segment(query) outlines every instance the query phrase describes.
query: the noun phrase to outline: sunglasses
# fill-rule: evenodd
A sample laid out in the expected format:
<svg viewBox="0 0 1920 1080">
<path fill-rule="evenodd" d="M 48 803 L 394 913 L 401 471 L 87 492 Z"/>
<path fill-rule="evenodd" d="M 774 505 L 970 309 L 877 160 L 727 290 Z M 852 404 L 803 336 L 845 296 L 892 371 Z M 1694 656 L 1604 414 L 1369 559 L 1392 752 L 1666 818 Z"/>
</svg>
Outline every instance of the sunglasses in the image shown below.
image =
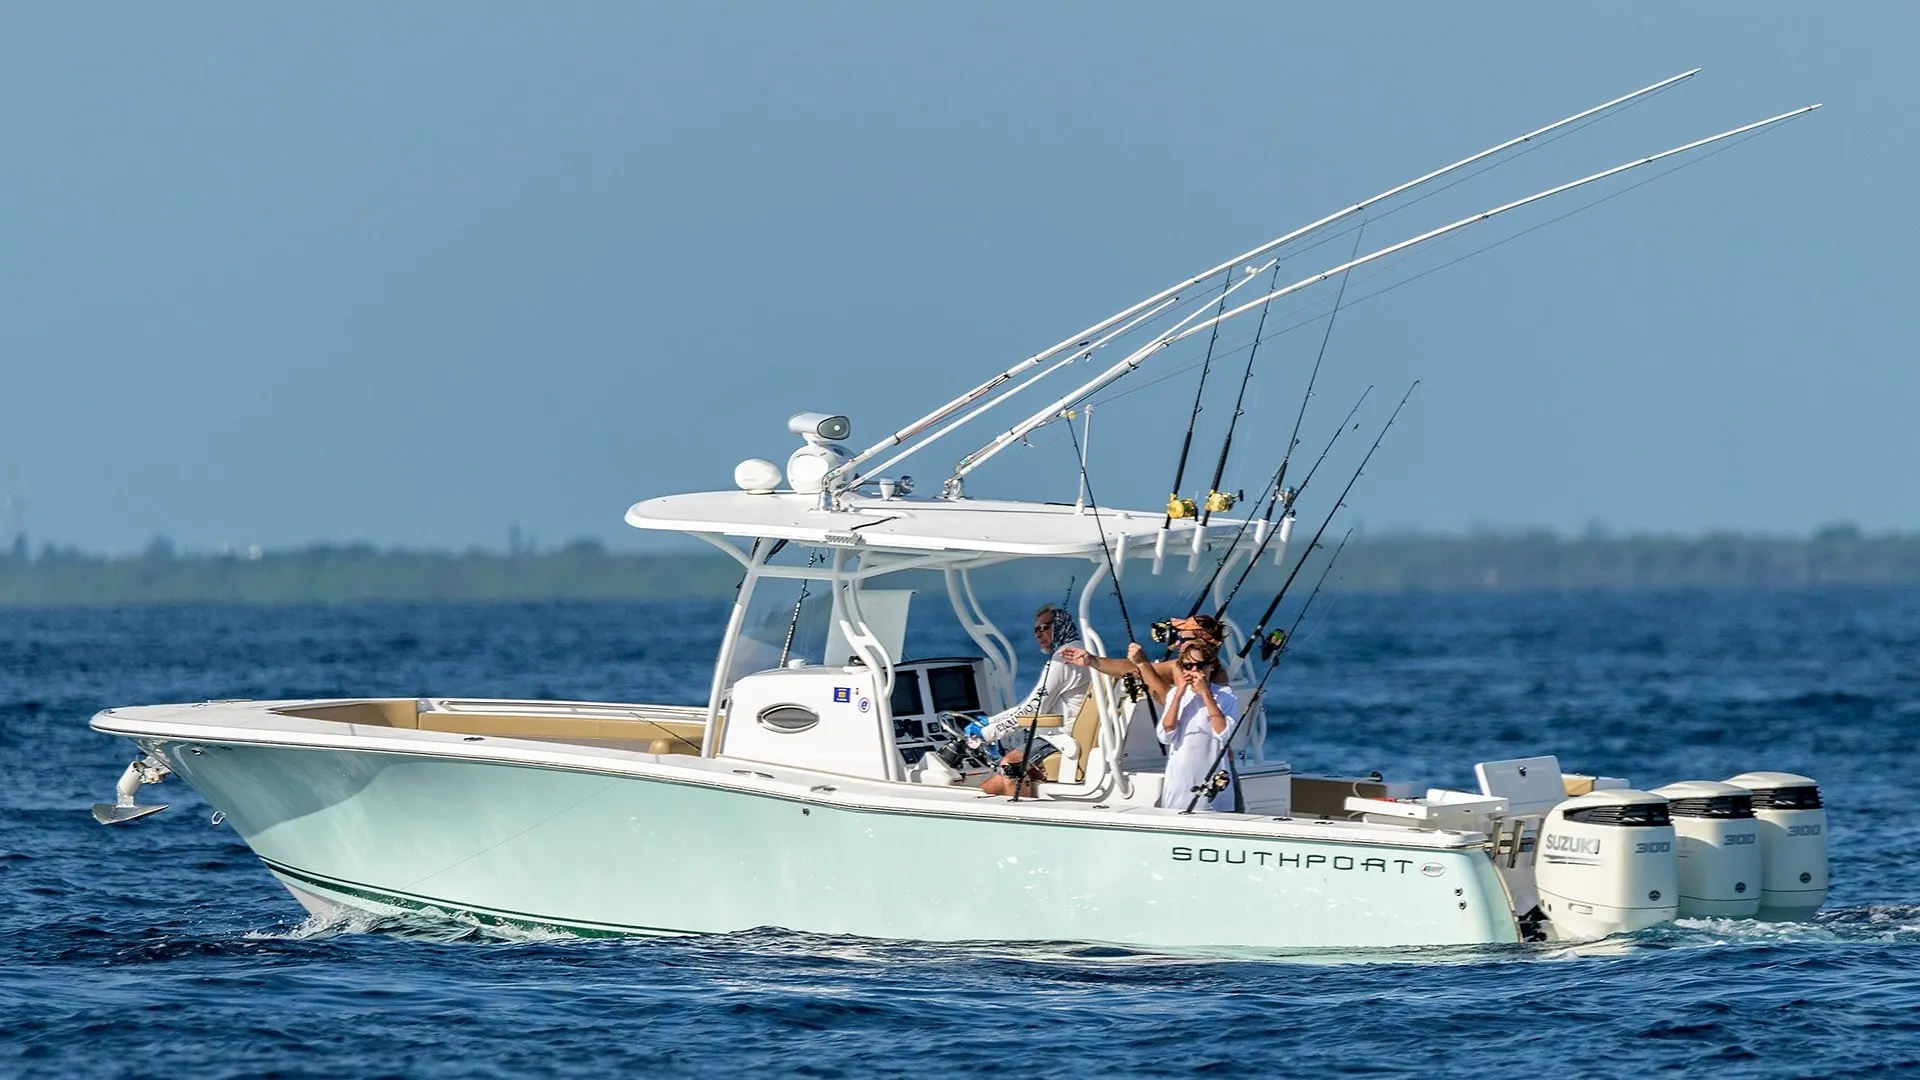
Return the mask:
<svg viewBox="0 0 1920 1080">
<path fill-rule="evenodd" d="M 1211 668 L 1213 666 L 1212 662 L 1206 661 L 1183 661 L 1179 661 L 1179 666 L 1184 669 L 1191 670 L 1202 670 Z"/>
<path fill-rule="evenodd" d="M 1053 630 L 1053 624 L 1051 623 L 1037 624 L 1033 627 L 1033 633 L 1037 635 L 1044 632 L 1049 632 Z"/>
</svg>

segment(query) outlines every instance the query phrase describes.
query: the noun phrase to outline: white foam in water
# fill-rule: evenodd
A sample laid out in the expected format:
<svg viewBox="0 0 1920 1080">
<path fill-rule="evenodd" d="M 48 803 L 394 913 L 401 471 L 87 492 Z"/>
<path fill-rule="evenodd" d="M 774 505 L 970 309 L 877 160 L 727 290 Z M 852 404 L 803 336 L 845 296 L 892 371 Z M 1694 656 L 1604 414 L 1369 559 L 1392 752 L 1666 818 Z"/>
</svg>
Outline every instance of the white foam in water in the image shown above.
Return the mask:
<svg viewBox="0 0 1920 1080">
<path fill-rule="evenodd" d="M 287 929 L 278 931 L 249 931 L 244 936 L 251 939 L 296 941 L 330 937 L 343 934 L 355 934 L 373 932 L 383 928 L 381 924 L 389 921 L 386 917 L 345 908 L 340 908 L 324 913 L 310 914 L 299 923 Z"/>
<path fill-rule="evenodd" d="M 487 925 L 437 912 L 407 912 L 382 914 L 341 907 L 322 913 L 310 914 L 298 924 L 283 931 L 250 931 L 245 936 L 249 938 L 275 940 L 312 940 L 344 935 L 385 934 L 414 939 L 445 942 L 488 941 L 513 943 L 592 940 L 556 930 L 505 925 Z"/>
</svg>

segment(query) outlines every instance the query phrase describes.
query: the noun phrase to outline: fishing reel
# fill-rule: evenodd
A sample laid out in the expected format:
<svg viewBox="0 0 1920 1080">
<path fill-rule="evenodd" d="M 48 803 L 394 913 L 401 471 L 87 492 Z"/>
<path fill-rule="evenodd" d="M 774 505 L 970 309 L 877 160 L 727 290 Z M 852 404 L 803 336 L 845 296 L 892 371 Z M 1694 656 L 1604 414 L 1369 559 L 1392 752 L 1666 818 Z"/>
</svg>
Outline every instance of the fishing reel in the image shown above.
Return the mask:
<svg viewBox="0 0 1920 1080">
<path fill-rule="evenodd" d="M 1045 778 L 1045 774 L 1038 764 L 1023 760 L 1018 762 L 1002 761 L 998 766 L 999 773 L 1011 780 L 1017 781 L 1028 781 Z"/>
<path fill-rule="evenodd" d="M 1169 645 L 1178 637 L 1178 631 L 1174 625 L 1174 620 L 1168 619 L 1152 623 L 1150 627 L 1150 637 L 1156 644 Z"/>
<path fill-rule="evenodd" d="M 1274 629 L 1261 638 L 1259 648 L 1261 662 L 1268 662 L 1278 653 L 1284 650 L 1289 639 L 1286 631 L 1279 629 Z"/>
<path fill-rule="evenodd" d="M 1205 506 L 1209 513 L 1222 513 L 1232 509 L 1244 496 L 1244 491 L 1238 491 L 1231 494 L 1215 490 L 1208 495 Z"/>
<path fill-rule="evenodd" d="M 943 711 L 937 715 L 929 733 L 936 743 L 931 752 L 950 768 L 960 772 L 989 768 L 994 764 L 994 759 L 984 744 L 969 738 L 964 732 L 965 726 L 975 719 L 971 714 Z"/>
<path fill-rule="evenodd" d="M 1193 518 L 1197 516 L 1197 510 L 1195 502 L 1191 499 L 1186 499 L 1175 494 L 1170 497 L 1167 510 L 1168 517 L 1174 519 L 1182 519 Z"/>
<path fill-rule="evenodd" d="M 1193 789 L 1204 801 L 1210 802 L 1228 789 L 1231 783 L 1231 775 L 1223 769 L 1215 772 L 1204 782 Z"/>
</svg>

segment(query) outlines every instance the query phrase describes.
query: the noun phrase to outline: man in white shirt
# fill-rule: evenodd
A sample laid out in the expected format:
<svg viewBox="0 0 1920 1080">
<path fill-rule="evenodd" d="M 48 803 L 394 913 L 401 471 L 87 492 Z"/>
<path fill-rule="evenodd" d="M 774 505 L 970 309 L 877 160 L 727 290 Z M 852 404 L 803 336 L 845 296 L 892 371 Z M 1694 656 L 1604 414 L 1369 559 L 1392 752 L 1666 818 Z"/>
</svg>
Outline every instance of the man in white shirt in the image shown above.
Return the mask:
<svg viewBox="0 0 1920 1080">
<path fill-rule="evenodd" d="M 1063 732 L 1070 729 L 1088 694 L 1092 677 L 1087 667 L 1065 661 L 1061 654 L 1069 650 L 1079 651 L 1080 632 L 1070 613 L 1060 604 L 1045 604 L 1035 612 L 1033 630 L 1037 645 L 1047 657 L 1033 692 L 1020 704 L 968 726 L 966 734 L 985 743 L 999 743 L 1005 752 L 1001 760 L 1003 771 L 987 778 L 980 789 L 986 794 L 1015 795 L 1015 777 L 1025 773 L 1018 793 L 1031 796 L 1038 781 L 1044 777 L 1043 762 L 1061 750 L 1054 737 L 1035 732 L 1029 756 L 1027 734 L 1037 716 L 1059 717 Z"/>
<path fill-rule="evenodd" d="M 1138 677 L 1156 701 L 1164 701 L 1168 693 L 1180 680 L 1178 664 L 1172 657 L 1156 663 L 1150 662 L 1144 649 L 1136 643 L 1129 643 L 1126 659 L 1095 656 L 1080 648 L 1063 649 L 1058 655 L 1065 662 L 1090 668 L 1112 677 Z M 1175 636 L 1169 646 L 1176 652 L 1192 641 L 1206 644 L 1217 650 L 1223 647 L 1225 633 L 1223 624 L 1213 615 L 1199 614 L 1167 621 Z M 1228 685 L 1227 665 L 1217 662 L 1209 674 L 1211 682 L 1218 687 Z"/>
</svg>

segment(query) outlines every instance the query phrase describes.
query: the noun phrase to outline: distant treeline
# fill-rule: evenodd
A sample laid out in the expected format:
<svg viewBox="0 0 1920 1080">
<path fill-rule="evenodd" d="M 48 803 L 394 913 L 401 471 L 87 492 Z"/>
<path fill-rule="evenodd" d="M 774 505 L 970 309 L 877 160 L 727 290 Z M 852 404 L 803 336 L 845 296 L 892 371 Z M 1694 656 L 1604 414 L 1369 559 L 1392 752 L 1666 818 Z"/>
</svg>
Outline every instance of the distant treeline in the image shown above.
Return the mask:
<svg viewBox="0 0 1920 1080">
<path fill-rule="evenodd" d="M 740 579 L 739 566 L 717 553 L 628 554 L 611 552 L 591 540 L 548 551 L 452 553 L 378 549 L 370 545 L 330 545 L 242 555 L 181 554 L 159 541 L 138 557 L 106 557 L 47 547 L 31 558 L 22 544 L 0 554 L 0 606 L 163 602 L 338 603 L 363 601 L 705 599 L 729 596 Z M 1335 575 L 1341 588 L 1369 591 L 1460 591 L 1657 588 L 1775 588 L 1830 584 L 1920 584 L 1920 535 L 1869 536 L 1841 525 L 1804 540 L 1719 534 L 1696 538 L 1561 536 L 1549 533 L 1355 538 Z M 1051 593 L 1061 588 L 1062 562 L 1033 560 L 990 569 L 978 584 L 984 593 Z M 1262 580 L 1278 574 L 1266 567 Z"/>
</svg>

